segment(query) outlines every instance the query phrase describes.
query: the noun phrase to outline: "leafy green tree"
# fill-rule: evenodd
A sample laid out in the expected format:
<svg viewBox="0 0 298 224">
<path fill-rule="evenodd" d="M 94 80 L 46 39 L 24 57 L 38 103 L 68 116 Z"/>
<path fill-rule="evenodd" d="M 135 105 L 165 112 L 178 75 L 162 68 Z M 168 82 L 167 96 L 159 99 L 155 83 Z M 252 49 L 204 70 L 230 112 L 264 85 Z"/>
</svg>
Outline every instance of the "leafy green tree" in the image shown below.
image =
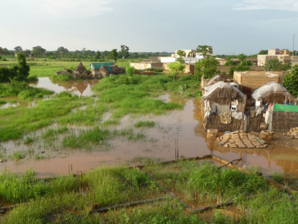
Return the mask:
<svg viewBox="0 0 298 224">
<path fill-rule="evenodd" d="M 186 55 L 185 51 L 179 50 L 177 50 L 177 55 L 181 58 L 185 56 Z"/>
<path fill-rule="evenodd" d="M 229 61 L 226 61 L 224 65 L 228 66 L 232 66 L 236 63 L 232 60 L 227 60 Z"/>
<path fill-rule="evenodd" d="M 268 71 L 285 71 L 290 69 L 290 65 L 288 64 L 284 64 L 277 59 L 271 59 L 267 61 L 266 60 L 265 66 L 265 70 Z"/>
<path fill-rule="evenodd" d="M 99 50 L 98 52 L 97 50 L 95 58 L 98 59 L 100 59 L 101 58 L 101 54 Z"/>
<path fill-rule="evenodd" d="M 268 50 L 262 50 L 258 53 L 261 55 L 267 55 L 268 54 Z"/>
<path fill-rule="evenodd" d="M 296 97 L 298 97 L 298 65 L 294 65 L 290 73 L 284 76 L 282 84 L 288 91 Z"/>
<path fill-rule="evenodd" d="M 177 75 L 179 75 L 183 74 L 185 67 L 185 65 L 184 65 L 179 62 L 173 62 L 168 64 L 168 68 L 170 69 L 170 74 L 173 75 L 173 80 L 175 80 Z"/>
<path fill-rule="evenodd" d="M 21 46 L 17 46 L 14 48 L 16 53 L 20 52 L 24 51 L 23 50 Z"/>
<path fill-rule="evenodd" d="M 29 76 L 30 67 L 29 66 L 26 62 L 26 58 L 24 53 L 20 52 L 17 54 L 17 58 L 18 62 L 17 65 L 18 71 L 17 76 L 16 76 L 12 79 L 19 81 L 26 81 L 28 76 Z"/>
<path fill-rule="evenodd" d="M 127 67 L 126 68 L 126 74 L 130 77 L 132 77 L 133 76 L 135 72 L 135 68 L 133 66 L 129 66 Z"/>
<path fill-rule="evenodd" d="M 44 57 L 46 52 L 46 50 L 40 46 L 35 46 L 37 47 L 33 47 L 32 53 L 31 51 L 32 56 L 37 57 Z"/>
<path fill-rule="evenodd" d="M 116 63 L 117 62 L 118 54 L 117 49 L 113 49 L 111 52 L 111 57 L 114 61 Z"/>
<path fill-rule="evenodd" d="M 125 45 L 121 45 L 121 49 L 122 57 L 123 59 L 129 57 L 129 47 Z"/>
<path fill-rule="evenodd" d="M 242 62 L 246 59 L 246 55 L 244 54 L 240 54 L 236 57 Z"/>
<path fill-rule="evenodd" d="M 205 45 L 199 45 L 196 50 L 199 54 L 200 53 L 205 59 L 207 56 L 208 55 L 212 55 L 213 53 L 213 48 L 211 46 Z"/>
<path fill-rule="evenodd" d="M 195 63 L 196 79 L 200 80 L 202 77 L 203 76 L 206 78 L 212 78 L 213 75 L 217 73 L 217 68 L 218 62 L 214 56 L 207 55 L 206 58 L 204 58 L 199 61 Z"/>
<path fill-rule="evenodd" d="M 62 46 L 58 48 L 57 51 L 58 58 L 62 59 L 60 58 L 65 57 L 68 53 L 69 52 L 67 48 L 65 48 Z"/>
<path fill-rule="evenodd" d="M 185 62 L 183 58 L 178 58 L 175 60 L 182 64 L 186 63 Z"/>
</svg>

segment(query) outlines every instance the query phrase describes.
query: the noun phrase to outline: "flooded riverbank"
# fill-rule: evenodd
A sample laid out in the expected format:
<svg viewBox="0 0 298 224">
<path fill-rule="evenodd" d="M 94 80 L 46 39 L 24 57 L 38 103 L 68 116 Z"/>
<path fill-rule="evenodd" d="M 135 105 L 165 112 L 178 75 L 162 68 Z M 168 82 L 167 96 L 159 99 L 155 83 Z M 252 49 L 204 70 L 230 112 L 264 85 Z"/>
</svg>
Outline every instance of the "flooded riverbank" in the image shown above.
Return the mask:
<svg viewBox="0 0 298 224">
<path fill-rule="evenodd" d="M 11 161 L 0 163 L 0 170 L 7 169 L 14 173 L 24 173 L 28 168 L 33 168 L 39 176 L 54 176 L 66 174 L 70 172 L 87 171 L 102 166 L 134 165 L 147 160 L 160 161 L 172 160 L 175 159 L 175 149 L 179 151 L 179 156 L 188 158 L 213 154 L 222 158 L 228 161 L 235 159 L 242 158 L 238 165 L 246 169 L 250 167 L 260 167 L 262 172 L 267 175 L 276 172 L 283 172 L 292 174 L 298 178 L 298 170 L 297 151 L 293 148 L 285 148 L 278 146 L 273 146 L 266 149 L 228 149 L 217 145 L 213 142 L 205 141 L 204 134 L 201 129 L 202 116 L 201 118 L 200 100 L 196 99 L 180 100 L 180 103 L 185 104 L 184 109 L 166 113 L 160 116 L 153 115 L 145 116 L 127 116 L 123 117 L 116 129 L 128 129 L 132 128 L 137 131 L 144 134 L 145 137 L 134 141 L 118 137 L 110 140 L 108 147 L 103 150 L 82 151 L 68 150 L 61 148 L 56 148 L 57 154 L 54 158 L 35 160 L 21 160 L 17 162 Z M 132 125 L 137 121 L 146 120 L 155 122 L 154 128 L 136 128 Z M 6 150 L 16 147 L 20 147 L 27 150 L 28 147 L 12 141 L 2 144 Z M 166 101 L 175 101 L 178 99 L 171 99 L 170 95 L 166 94 L 159 98 Z"/>
</svg>

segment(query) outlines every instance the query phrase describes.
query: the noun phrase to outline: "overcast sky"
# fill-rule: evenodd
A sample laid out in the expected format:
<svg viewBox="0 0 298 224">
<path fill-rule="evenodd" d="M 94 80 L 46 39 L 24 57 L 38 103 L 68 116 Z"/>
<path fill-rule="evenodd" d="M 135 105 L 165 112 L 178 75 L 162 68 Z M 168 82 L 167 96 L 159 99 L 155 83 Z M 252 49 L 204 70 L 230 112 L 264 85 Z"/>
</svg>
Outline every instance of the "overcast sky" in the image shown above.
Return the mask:
<svg viewBox="0 0 298 224">
<path fill-rule="evenodd" d="M 121 44 L 127 45 L 131 51 L 167 51 L 172 52 L 176 49 L 195 49 L 199 45 L 209 45 L 213 46 L 215 54 L 237 54 L 241 53 L 250 54 L 258 53 L 262 49 L 284 48 L 292 49 L 294 32 L 298 37 L 298 0 L 0 0 L 0 19 L 1 23 L 0 36 L 0 47 L 11 49 L 19 45 L 24 49 L 30 49 L 38 45 L 48 50 L 55 50 L 62 45 L 70 50 L 80 50 L 84 48 L 92 50 L 110 50 L 114 48 L 120 49 Z"/>
</svg>

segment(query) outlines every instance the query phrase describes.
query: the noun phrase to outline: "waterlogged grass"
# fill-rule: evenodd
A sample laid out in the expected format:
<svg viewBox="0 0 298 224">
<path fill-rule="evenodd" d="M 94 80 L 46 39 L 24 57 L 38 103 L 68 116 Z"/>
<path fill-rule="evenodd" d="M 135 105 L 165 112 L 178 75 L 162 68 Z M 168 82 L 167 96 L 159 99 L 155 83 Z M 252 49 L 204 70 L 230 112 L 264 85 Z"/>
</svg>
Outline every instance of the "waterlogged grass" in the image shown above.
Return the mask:
<svg viewBox="0 0 298 224">
<path fill-rule="evenodd" d="M 100 93 L 99 102 L 109 104 L 110 108 L 114 110 L 113 115 L 114 118 L 119 118 L 129 114 L 161 114 L 168 110 L 181 109 L 183 106 L 177 103 L 166 103 L 160 100 L 154 98 L 166 91 L 172 91 L 184 97 L 191 96 L 195 96 L 199 93 L 198 84 L 191 76 L 185 76 L 185 78 L 178 79 L 177 81 L 173 81 L 172 77 L 168 75 L 160 75 L 152 76 L 136 75 L 131 78 L 126 75 L 121 75 L 117 76 L 112 76 L 102 79 L 101 82 L 93 86 L 93 90 L 94 90 Z M 180 92 L 180 86 L 184 86 L 184 91 Z M 190 94 L 191 91 L 194 94 Z"/>
<path fill-rule="evenodd" d="M 102 143 L 102 141 L 106 139 L 109 134 L 110 134 L 108 130 L 101 130 L 97 127 L 93 127 L 95 128 L 90 130 L 85 130 L 81 131 L 79 135 L 74 134 L 76 133 L 71 133 L 70 135 L 63 138 L 63 147 L 68 147 L 74 149 L 78 149 L 82 148 L 91 149 L 92 145 L 98 145 Z"/>
<path fill-rule="evenodd" d="M 45 127 L 53 123 L 56 119 L 67 115 L 75 108 L 81 106 L 80 98 L 75 96 L 64 96 L 56 95 L 58 96 L 49 100 L 41 101 L 37 102 L 37 105 L 31 108 L 23 106 L 19 106 L 14 108 L 5 108 L 0 110 L 0 117 L 2 118 L 0 121 L 0 140 L 3 141 L 20 138 L 26 133 L 31 131 L 35 131 L 43 127 Z"/>
<path fill-rule="evenodd" d="M 155 122 L 153 121 L 139 121 L 135 123 L 134 126 L 138 128 L 145 127 L 151 128 L 155 126 Z"/>
<path fill-rule="evenodd" d="M 155 165 L 146 168 L 146 172 L 150 172 L 158 181 L 174 192 L 180 181 L 181 193 L 199 191 L 206 197 L 212 198 L 217 187 L 217 183 L 221 183 L 224 194 L 235 200 L 235 206 L 240 210 L 242 215 L 236 220 L 221 214 L 218 209 L 214 213 L 209 213 L 209 218 L 201 220 L 199 215 L 187 213 L 184 206 L 177 201 L 169 199 L 162 201 L 126 209 L 112 210 L 104 214 L 88 214 L 92 208 L 99 208 L 129 202 L 149 199 L 163 196 L 162 189 L 142 171 L 136 168 L 126 168 L 122 167 L 112 168 L 101 168 L 78 177 L 68 176 L 45 180 L 37 180 L 33 171 L 28 171 L 23 177 L 3 172 L 0 176 L 0 197 L 2 201 L 13 203 L 26 202 L 19 205 L 2 218 L 1 223 L 182 223 L 298 223 L 297 212 L 298 200 L 296 192 L 291 195 L 267 186 L 263 179 L 255 174 L 232 170 L 222 170 L 219 178 L 218 168 L 211 164 L 186 161 L 165 166 Z M 196 189 L 190 188 L 191 184 Z"/>
<path fill-rule="evenodd" d="M 237 200 L 240 198 L 248 196 L 255 193 L 260 190 L 266 190 L 268 187 L 266 181 L 256 173 L 247 173 L 236 170 L 220 169 L 211 163 L 199 163 L 195 161 L 179 163 L 164 169 L 158 165 L 150 171 L 154 177 L 155 177 L 163 183 L 169 188 L 178 193 L 184 196 L 185 199 L 196 205 L 199 203 L 209 203 L 217 200 L 218 194 L 218 189 L 221 189 L 221 193 L 224 201 Z"/>
</svg>

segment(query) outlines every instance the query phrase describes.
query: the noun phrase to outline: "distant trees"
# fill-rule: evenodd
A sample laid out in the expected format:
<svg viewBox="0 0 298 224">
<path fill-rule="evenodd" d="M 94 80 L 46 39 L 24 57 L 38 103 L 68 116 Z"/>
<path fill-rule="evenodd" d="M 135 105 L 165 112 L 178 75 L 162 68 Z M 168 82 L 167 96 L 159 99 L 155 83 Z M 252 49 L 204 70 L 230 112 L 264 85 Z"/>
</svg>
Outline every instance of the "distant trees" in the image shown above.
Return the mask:
<svg viewBox="0 0 298 224">
<path fill-rule="evenodd" d="M 218 62 L 216 59 L 212 54 L 213 54 L 213 49 L 211 46 L 205 45 L 199 45 L 197 48 L 197 52 L 201 54 L 203 57 L 204 58 L 195 63 L 195 75 L 198 80 L 202 79 L 200 77 L 211 78 L 215 73 L 216 75 Z"/>
<path fill-rule="evenodd" d="M 14 48 L 16 53 L 20 52 L 24 51 L 23 50 L 21 46 L 17 46 Z"/>
<path fill-rule="evenodd" d="M 246 59 L 246 55 L 244 54 L 240 54 L 236 57 L 242 62 Z"/>
<path fill-rule="evenodd" d="M 265 64 L 265 70 L 270 71 L 285 71 L 290 69 L 291 68 L 290 64 L 286 63 L 287 64 L 284 64 L 277 59 L 269 59 L 271 60 L 267 60 Z"/>
<path fill-rule="evenodd" d="M 298 65 L 294 65 L 292 69 L 290 73 L 290 74 L 285 75 L 283 79 L 282 85 L 287 88 L 288 91 L 296 97 L 298 97 Z"/>
<path fill-rule="evenodd" d="M 57 49 L 57 54 L 58 58 L 60 58 L 65 57 L 68 53 L 69 52 L 67 48 L 65 48 L 62 46 Z"/>
<path fill-rule="evenodd" d="M 121 51 L 122 57 L 123 59 L 129 57 L 129 47 L 125 45 L 121 45 Z"/>
<path fill-rule="evenodd" d="M 117 49 L 113 49 L 111 52 L 111 57 L 114 61 L 116 63 L 117 62 L 118 54 Z"/>
<path fill-rule="evenodd" d="M 100 59 L 101 58 L 101 54 L 100 51 L 97 51 L 95 57 L 96 59 Z"/>
<path fill-rule="evenodd" d="M 268 54 L 268 50 L 262 50 L 258 53 L 261 55 L 267 55 Z"/>
<path fill-rule="evenodd" d="M 31 51 L 32 56 L 37 57 L 44 57 L 46 52 L 46 50 L 40 46 L 35 46 L 37 47 L 33 47 L 32 53 Z"/>
</svg>

